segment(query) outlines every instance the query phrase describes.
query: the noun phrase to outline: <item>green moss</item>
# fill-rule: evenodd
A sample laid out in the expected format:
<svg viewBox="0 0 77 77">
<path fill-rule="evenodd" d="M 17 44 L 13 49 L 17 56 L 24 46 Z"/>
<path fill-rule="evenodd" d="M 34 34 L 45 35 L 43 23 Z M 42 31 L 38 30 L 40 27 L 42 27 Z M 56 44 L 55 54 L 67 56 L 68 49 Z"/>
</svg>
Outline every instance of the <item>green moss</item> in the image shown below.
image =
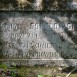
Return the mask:
<svg viewBox="0 0 77 77">
<path fill-rule="evenodd" d="M 16 69 L 17 70 L 19 77 L 38 77 L 38 75 L 42 75 L 44 77 L 54 77 L 52 76 L 58 77 L 56 76 L 67 77 L 65 76 L 69 73 L 64 73 L 60 71 L 58 71 L 58 67 L 26 67 L 24 66 L 18 69 L 14 68 L 13 69 L 14 73 Z M 71 77 L 77 77 L 77 74 L 75 73 L 74 73 L 69 76 Z M 53 69 L 57 70 L 56 71 L 54 74 Z M 49 70 L 53 71 L 49 74 Z M 1 74 L 0 77 L 2 77 Z M 10 70 L 12 70 L 11 68 Z M 63 66 L 63 68 L 64 68 L 64 67 Z M 9 68 L 8 67 L 8 69 L 9 69 Z M 47 72 L 48 72 L 48 73 L 47 74 Z"/>
<path fill-rule="evenodd" d="M 70 77 L 77 77 L 77 74 L 71 74 Z"/>
</svg>

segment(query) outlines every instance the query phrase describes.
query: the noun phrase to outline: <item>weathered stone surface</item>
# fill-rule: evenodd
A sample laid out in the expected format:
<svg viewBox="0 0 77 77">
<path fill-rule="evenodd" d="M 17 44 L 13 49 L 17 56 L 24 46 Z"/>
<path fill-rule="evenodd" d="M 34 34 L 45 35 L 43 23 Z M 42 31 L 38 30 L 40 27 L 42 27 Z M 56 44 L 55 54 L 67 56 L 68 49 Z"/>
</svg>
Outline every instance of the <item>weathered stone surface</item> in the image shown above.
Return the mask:
<svg viewBox="0 0 77 77">
<path fill-rule="evenodd" d="M 33 63 L 31 62 L 33 61 L 29 61 L 29 64 L 37 64 L 35 63 L 37 62 L 42 63 L 37 60 L 38 59 L 42 60 L 45 62 L 42 64 L 47 63 L 47 60 L 54 60 L 56 64 L 56 62 L 55 60 L 63 59 L 61 60 L 68 59 L 77 59 L 77 44 L 76 37 L 77 39 L 76 28 L 77 23 L 76 17 L 77 13 L 69 13 L 57 12 L 50 12 L 46 13 L 38 12 L 6 12 L 7 13 L 2 12 L 0 13 L 1 19 L 1 26 L 3 33 L 3 37 L 2 37 L 5 43 L 5 50 L 4 53 L 3 51 L 5 58 L 10 59 L 32 59 L 34 60 Z M 73 64 L 72 61 L 64 62 L 67 64 Z"/>
</svg>

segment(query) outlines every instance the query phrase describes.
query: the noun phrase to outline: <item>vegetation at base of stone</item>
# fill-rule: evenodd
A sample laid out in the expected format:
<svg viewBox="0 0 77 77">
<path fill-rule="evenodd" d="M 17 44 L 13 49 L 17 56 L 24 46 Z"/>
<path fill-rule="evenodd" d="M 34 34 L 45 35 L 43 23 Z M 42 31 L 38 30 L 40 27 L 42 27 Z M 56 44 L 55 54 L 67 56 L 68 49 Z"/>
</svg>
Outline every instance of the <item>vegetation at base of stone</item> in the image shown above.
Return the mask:
<svg viewBox="0 0 77 77">
<path fill-rule="evenodd" d="M 5 72 L 3 71 L 6 77 L 9 75 L 10 75 L 10 74 L 13 75 L 13 77 L 15 76 L 15 77 L 39 77 L 39 76 L 42 76 L 42 77 L 66 77 L 67 74 L 69 73 L 68 71 L 71 71 L 74 67 L 60 67 L 60 66 L 54 66 L 54 67 L 51 66 L 51 67 L 46 67 L 45 65 L 43 68 L 42 66 L 38 66 L 37 68 L 36 66 L 30 66 L 30 67 L 23 66 L 21 68 L 18 68 L 18 69 L 14 67 L 13 69 L 12 67 L 8 67 L 7 70 Z M 77 76 L 77 71 L 73 72 L 70 76 L 70 77 L 76 77 Z M 2 71 L 2 67 L 0 67 L 0 77 L 2 77 L 1 71 Z M 4 67 L 7 67 L 3 64 Z M 8 70 L 10 70 L 8 71 Z M 16 75 L 16 76 L 15 75 Z"/>
</svg>

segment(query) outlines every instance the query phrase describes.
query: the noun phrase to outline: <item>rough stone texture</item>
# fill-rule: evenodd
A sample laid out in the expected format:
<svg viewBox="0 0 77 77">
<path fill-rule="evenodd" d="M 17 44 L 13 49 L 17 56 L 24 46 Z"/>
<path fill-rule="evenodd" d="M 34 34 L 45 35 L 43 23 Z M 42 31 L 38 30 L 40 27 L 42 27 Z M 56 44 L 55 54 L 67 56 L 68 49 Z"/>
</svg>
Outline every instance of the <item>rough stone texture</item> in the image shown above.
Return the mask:
<svg viewBox="0 0 77 77">
<path fill-rule="evenodd" d="M 70 13 L 70 15 L 67 11 L 67 13 L 59 12 L 46 12 L 48 13 L 40 12 L 5 12 L 7 13 L 2 12 L 0 13 L 1 19 L 1 26 L 3 34 L 3 37 L 2 37 L 5 43 L 5 51 L 3 52 L 5 57 L 5 58 L 10 59 L 32 59 L 35 61 L 30 60 L 28 61 L 29 63 L 27 64 L 31 65 L 38 64 L 42 63 L 43 64 L 48 62 L 52 62 L 52 59 L 56 64 L 59 63 L 55 60 L 63 59 L 61 60 L 68 59 L 77 59 L 77 32 L 76 34 L 77 28 L 77 21 L 76 19 L 77 13 Z M 73 64 L 73 60 L 71 61 L 63 61 L 67 64 L 76 65 L 76 61 L 75 60 L 75 64 Z M 43 62 L 44 63 L 40 62 L 43 61 Z M 36 59 L 40 59 L 38 60 Z"/>
</svg>

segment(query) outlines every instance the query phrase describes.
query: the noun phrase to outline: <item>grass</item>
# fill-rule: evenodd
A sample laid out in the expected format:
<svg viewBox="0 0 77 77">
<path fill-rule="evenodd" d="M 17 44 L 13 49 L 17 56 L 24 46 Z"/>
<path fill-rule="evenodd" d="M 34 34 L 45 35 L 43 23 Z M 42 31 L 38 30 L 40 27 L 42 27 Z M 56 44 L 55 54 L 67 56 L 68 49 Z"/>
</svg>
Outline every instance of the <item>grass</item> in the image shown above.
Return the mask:
<svg viewBox="0 0 77 77">
<path fill-rule="evenodd" d="M 62 77 L 66 77 L 67 73 L 63 73 L 57 69 L 59 68 L 57 67 L 41 67 L 43 66 L 34 67 L 36 66 L 32 67 L 23 67 L 25 66 L 22 67 L 17 69 L 15 68 L 9 68 L 10 70 L 14 69 L 12 70 L 17 70 L 17 71 L 20 76 L 21 77 L 38 77 L 38 75 L 42 75 L 42 77 L 58 77 L 58 76 Z M 77 77 L 77 74 L 75 73 L 73 74 L 71 74 L 70 77 Z M 0 77 L 2 77 L 1 74 Z M 55 70 L 55 71 L 54 72 L 54 70 Z"/>
</svg>

